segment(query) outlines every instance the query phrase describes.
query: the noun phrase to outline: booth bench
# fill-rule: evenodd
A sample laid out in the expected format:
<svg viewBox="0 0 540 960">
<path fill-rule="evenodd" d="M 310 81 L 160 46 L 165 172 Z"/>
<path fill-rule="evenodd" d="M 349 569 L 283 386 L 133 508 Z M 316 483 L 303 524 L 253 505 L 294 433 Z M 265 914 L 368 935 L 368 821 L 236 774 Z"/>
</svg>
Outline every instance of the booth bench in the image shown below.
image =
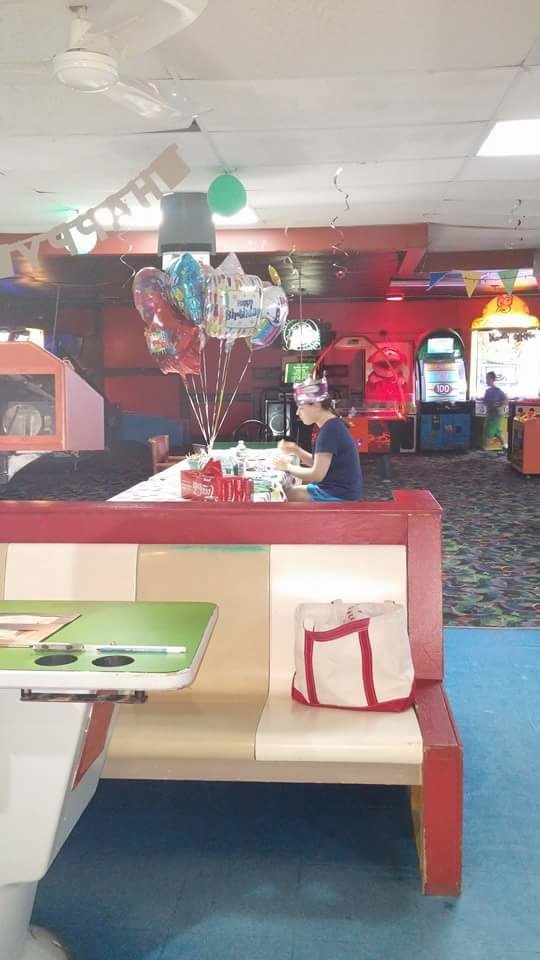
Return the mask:
<svg viewBox="0 0 540 960">
<path fill-rule="evenodd" d="M 108 778 L 274 781 L 405 785 L 409 790 L 423 889 L 426 894 L 456 895 L 460 892 L 462 821 L 462 749 L 443 684 L 443 645 L 441 559 L 441 508 L 426 491 L 395 491 L 393 502 L 348 504 L 219 504 L 12 502 L 0 503 L 0 597 L 7 600 L 209 601 L 218 605 L 219 619 L 194 686 L 184 691 L 151 694 L 144 706 L 120 706 L 104 772 Z M 294 646 L 294 611 L 298 603 L 338 599 L 349 601 L 396 601 L 406 604 L 417 681 L 414 707 L 402 713 L 367 713 L 306 707 L 291 700 Z"/>
</svg>

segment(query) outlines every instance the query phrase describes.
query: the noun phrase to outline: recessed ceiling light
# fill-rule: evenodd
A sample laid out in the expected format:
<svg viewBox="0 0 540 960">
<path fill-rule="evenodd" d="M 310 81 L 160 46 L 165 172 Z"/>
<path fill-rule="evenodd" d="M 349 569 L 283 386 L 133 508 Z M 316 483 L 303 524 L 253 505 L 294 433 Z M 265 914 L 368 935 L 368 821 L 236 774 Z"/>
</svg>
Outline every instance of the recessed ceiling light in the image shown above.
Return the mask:
<svg viewBox="0 0 540 960">
<path fill-rule="evenodd" d="M 250 206 L 246 206 L 234 215 L 229 217 L 225 217 L 215 213 L 212 215 L 212 219 L 215 225 L 224 227 L 231 226 L 243 226 L 252 225 L 258 222 L 258 217 L 255 211 Z"/>
<path fill-rule="evenodd" d="M 497 122 L 481 146 L 477 155 L 486 157 L 515 156 L 527 156 L 540 155 L 540 119 L 526 119 L 528 120 L 506 121 Z"/>
<path fill-rule="evenodd" d="M 403 295 L 399 294 L 393 294 L 391 295 L 387 295 L 385 299 L 388 301 L 392 302 L 393 301 L 398 302 L 403 301 L 404 297 Z"/>
</svg>

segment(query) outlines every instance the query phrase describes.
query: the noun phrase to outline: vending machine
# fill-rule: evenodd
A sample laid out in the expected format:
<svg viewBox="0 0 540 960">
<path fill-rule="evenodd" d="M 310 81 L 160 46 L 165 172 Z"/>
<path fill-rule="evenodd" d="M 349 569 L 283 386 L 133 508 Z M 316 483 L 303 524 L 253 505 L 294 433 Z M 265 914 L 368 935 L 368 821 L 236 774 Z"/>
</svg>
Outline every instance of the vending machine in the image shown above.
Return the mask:
<svg viewBox="0 0 540 960">
<path fill-rule="evenodd" d="M 419 447 L 421 451 L 452 450 L 465 450 L 471 446 L 471 421 L 472 405 L 467 399 L 467 383 L 464 358 L 464 345 L 459 334 L 451 330 L 435 330 L 423 339 L 417 354 L 417 387 L 419 403 Z"/>
</svg>

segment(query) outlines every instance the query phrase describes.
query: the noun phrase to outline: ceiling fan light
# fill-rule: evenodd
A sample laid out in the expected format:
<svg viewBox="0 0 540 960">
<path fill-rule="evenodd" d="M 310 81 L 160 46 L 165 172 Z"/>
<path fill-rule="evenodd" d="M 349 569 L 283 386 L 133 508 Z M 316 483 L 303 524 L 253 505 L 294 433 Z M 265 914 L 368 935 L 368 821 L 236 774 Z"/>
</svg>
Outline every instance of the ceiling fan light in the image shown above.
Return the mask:
<svg viewBox="0 0 540 960">
<path fill-rule="evenodd" d="M 95 93 L 105 91 L 116 84 L 119 79 L 118 67 L 115 59 L 107 54 L 80 50 L 70 50 L 54 56 L 53 67 L 55 76 L 62 84 L 82 92 Z"/>
</svg>

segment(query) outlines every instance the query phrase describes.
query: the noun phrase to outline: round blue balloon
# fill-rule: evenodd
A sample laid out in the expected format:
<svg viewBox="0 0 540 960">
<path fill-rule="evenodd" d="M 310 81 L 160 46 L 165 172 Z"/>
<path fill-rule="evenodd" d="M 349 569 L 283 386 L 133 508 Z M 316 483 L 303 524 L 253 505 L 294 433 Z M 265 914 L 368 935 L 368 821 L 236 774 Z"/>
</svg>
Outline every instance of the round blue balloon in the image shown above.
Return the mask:
<svg viewBox="0 0 540 960">
<path fill-rule="evenodd" d="M 191 254 L 186 253 L 171 263 L 167 271 L 169 289 L 168 294 L 170 302 L 197 325 L 201 325 L 204 318 L 204 277 L 200 265 Z"/>
</svg>

